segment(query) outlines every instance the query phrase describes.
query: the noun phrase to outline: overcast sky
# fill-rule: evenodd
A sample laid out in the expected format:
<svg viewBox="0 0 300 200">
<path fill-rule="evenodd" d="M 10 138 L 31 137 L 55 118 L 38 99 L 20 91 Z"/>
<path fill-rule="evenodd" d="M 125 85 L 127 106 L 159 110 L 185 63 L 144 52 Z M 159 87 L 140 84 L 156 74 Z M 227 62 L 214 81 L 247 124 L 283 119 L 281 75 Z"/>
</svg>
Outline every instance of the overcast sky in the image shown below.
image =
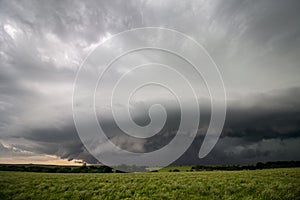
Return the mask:
<svg viewBox="0 0 300 200">
<path fill-rule="evenodd" d="M 200 125 L 196 140 L 189 149 L 176 163 L 232 164 L 255 163 L 259 161 L 300 160 L 299 148 L 300 142 L 300 6 L 299 0 L 281 1 L 262 0 L 252 1 L 239 0 L 219 1 L 190 0 L 138 1 L 20 1 L 1 0 L 0 5 L 0 163 L 39 163 L 68 164 L 78 160 L 95 163 L 95 159 L 86 151 L 76 132 L 72 115 L 72 94 L 75 77 L 80 65 L 91 50 L 111 36 L 126 30 L 141 27 L 163 27 L 177 30 L 190 36 L 203 45 L 218 66 L 223 78 L 226 89 L 228 107 L 225 125 L 220 139 L 211 153 L 201 160 L 197 157 L 201 142 L 207 128 L 208 108 L 204 106 L 203 121 Z M 178 128 L 180 116 L 176 103 L 166 98 L 161 90 L 154 87 L 147 92 L 137 94 L 133 108 L 133 114 L 139 124 L 148 124 L 147 110 L 152 103 L 159 101 L 168 107 L 168 119 L 162 131 L 151 140 L 133 139 L 121 134 L 115 123 L 109 116 L 102 123 L 114 143 L 131 151 L 142 152 L 158 149 L 170 141 Z M 119 67 L 119 71 L 111 72 L 110 76 L 126 72 Z M 171 62 L 176 62 L 167 56 L 163 58 Z M 194 75 L 186 69 L 189 76 Z"/>
</svg>

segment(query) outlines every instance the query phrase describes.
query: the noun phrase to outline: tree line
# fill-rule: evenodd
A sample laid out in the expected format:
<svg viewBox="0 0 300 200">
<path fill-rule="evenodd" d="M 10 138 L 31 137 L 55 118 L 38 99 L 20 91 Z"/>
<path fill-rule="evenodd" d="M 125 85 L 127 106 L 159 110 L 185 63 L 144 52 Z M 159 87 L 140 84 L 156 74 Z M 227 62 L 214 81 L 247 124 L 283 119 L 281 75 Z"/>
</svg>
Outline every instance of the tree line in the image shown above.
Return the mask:
<svg viewBox="0 0 300 200">
<path fill-rule="evenodd" d="M 102 165 L 76 166 L 66 166 L 46 165 L 24 164 L 0 164 L 0 171 L 10 171 L 31 172 L 35 172 L 58 173 L 115 173 L 122 173 L 122 171 L 116 170 L 110 167 Z M 230 171 L 235 170 L 255 170 L 260 169 L 283 168 L 289 168 L 300 167 L 300 161 L 278 161 L 276 162 L 268 162 L 264 163 L 260 162 L 254 165 L 219 165 L 215 166 L 201 165 L 193 165 L 190 170 L 185 171 L 205 171 L 222 170 L 226 170 Z M 168 170 L 171 172 L 177 172 L 181 170 L 176 169 Z M 135 171 L 143 171 L 139 168 L 134 166 Z M 156 171 L 158 170 L 154 170 L 154 172 Z M 131 167 L 133 166 L 128 166 Z"/>
<path fill-rule="evenodd" d="M 254 165 L 230 165 L 214 166 L 198 165 L 192 166 L 191 170 L 196 171 L 205 171 L 222 170 L 226 170 L 230 171 L 235 170 L 252 170 L 263 169 L 282 168 L 289 168 L 300 167 L 300 161 L 278 161 L 274 162 L 265 162 L 267 163 L 259 162 Z"/>
<path fill-rule="evenodd" d="M 113 169 L 107 166 L 65 166 L 45 165 L 40 165 L 30 164 L 26 165 L 18 164 L 0 164 L 0 171 L 11 171 L 30 172 L 37 172 L 56 173 L 112 173 Z"/>
</svg>

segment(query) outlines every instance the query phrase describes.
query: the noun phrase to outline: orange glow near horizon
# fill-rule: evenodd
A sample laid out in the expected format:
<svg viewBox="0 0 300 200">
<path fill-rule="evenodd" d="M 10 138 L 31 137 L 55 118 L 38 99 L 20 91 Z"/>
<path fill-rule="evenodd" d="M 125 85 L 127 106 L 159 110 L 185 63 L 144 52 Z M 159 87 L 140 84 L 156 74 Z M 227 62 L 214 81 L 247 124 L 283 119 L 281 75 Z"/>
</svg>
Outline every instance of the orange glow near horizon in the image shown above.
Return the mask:
<svg viewBox="0 0 300 200">
<path fill-rule="evenodd" d="M 51 165 L 73 165 L 80 166 L 83 164 L 81 163 L 76 162 L 76 160 L 69 161 L 66 159 L 62 159 L 56 156 L 46 155 L 35 155 L 37 156 L 19 157 L 0 157 L 0 164 L 32 164 Z"/>
</svg>

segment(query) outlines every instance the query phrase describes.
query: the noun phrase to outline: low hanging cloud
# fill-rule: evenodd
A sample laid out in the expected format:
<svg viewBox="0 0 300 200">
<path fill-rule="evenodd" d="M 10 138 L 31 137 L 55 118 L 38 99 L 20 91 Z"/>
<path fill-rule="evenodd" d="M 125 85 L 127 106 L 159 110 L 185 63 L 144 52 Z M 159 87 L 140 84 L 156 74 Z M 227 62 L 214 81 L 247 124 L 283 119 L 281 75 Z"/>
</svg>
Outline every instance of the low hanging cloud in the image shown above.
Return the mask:
<svg viewBox="0 0 300 200">
<path fill-rule="evenodd" d="M 300 109 L 299 102 L 293 98 L 300 96 L 300 88 L 294 88 L 288 90 L 276 91 L 276 99 L 274 93 L 252 96 L 253 102 L 249 101 L 246 105 L 242 102 L 229 102 L 226 122 L 221 137 L 212 152 L 205 158 L 201 160 L 198 159 L 198 152 L 207 129 L 208 121 L 204 120 L 200 125 L 197 137 L 190 148 L 175 164 L 193 164 L 197 163 L 214 164 L 254 163 L 259 161 L 278 160 L 299 160 L 298 147 L 300 140 Z M 86 150 L 79 138 L 76 131 L 74 123 L 70 122 L 67 126 L 56 128 L 49 128 L 31 129 L 22 134 L 9 137 L 12 142 L 10 149 L 5 148 L 1 148 L 1 153 L 6 153 L 14 148 L 29 152 L 34 152 L 38 154 L 42 154 L 55 155 L 61 158 L 71 160 L 82 160 L 89 163 L 97 163 L 98 161 L 91 155 Z M 167 144 L 175 135 L 180 121 L 180 114 L 179 109 L 172 108 L 169 117 L 163 129 L 158 135 L 148 139 L 141 139 L 133 138 L 123 133 L 118 128 L 113 119 L 106 121 L 103 127 L 111 141 L 123 149 L 135 152 L 149 152 L 160 148 Z M 143 116 L 139 116 L 139 119 L 144 118 L 149 118 L 146 111 Z M 204 118 L 209 118 L 209 113 L 203 112 Z"/>
</svg>

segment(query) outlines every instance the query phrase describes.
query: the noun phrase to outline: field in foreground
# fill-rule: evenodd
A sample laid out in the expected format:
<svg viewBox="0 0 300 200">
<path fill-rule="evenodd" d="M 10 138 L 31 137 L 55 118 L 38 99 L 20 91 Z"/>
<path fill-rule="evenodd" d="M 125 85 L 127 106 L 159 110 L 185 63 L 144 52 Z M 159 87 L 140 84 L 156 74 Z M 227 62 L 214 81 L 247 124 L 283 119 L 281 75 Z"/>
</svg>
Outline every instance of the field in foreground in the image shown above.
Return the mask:
<svg viewBox="0 0 300 200">
<path fill-rule="evenodd" d="M 202 199 L 300 199 L 300 168 L 288 168 L 286 169 L 276 169 L 233 171 L 190 172 L 165 172 L 151 173 L 99 174 L 57 174 L 26 172 L 0 172 L 0 199 L 102 199 Z"/>
</svg>

